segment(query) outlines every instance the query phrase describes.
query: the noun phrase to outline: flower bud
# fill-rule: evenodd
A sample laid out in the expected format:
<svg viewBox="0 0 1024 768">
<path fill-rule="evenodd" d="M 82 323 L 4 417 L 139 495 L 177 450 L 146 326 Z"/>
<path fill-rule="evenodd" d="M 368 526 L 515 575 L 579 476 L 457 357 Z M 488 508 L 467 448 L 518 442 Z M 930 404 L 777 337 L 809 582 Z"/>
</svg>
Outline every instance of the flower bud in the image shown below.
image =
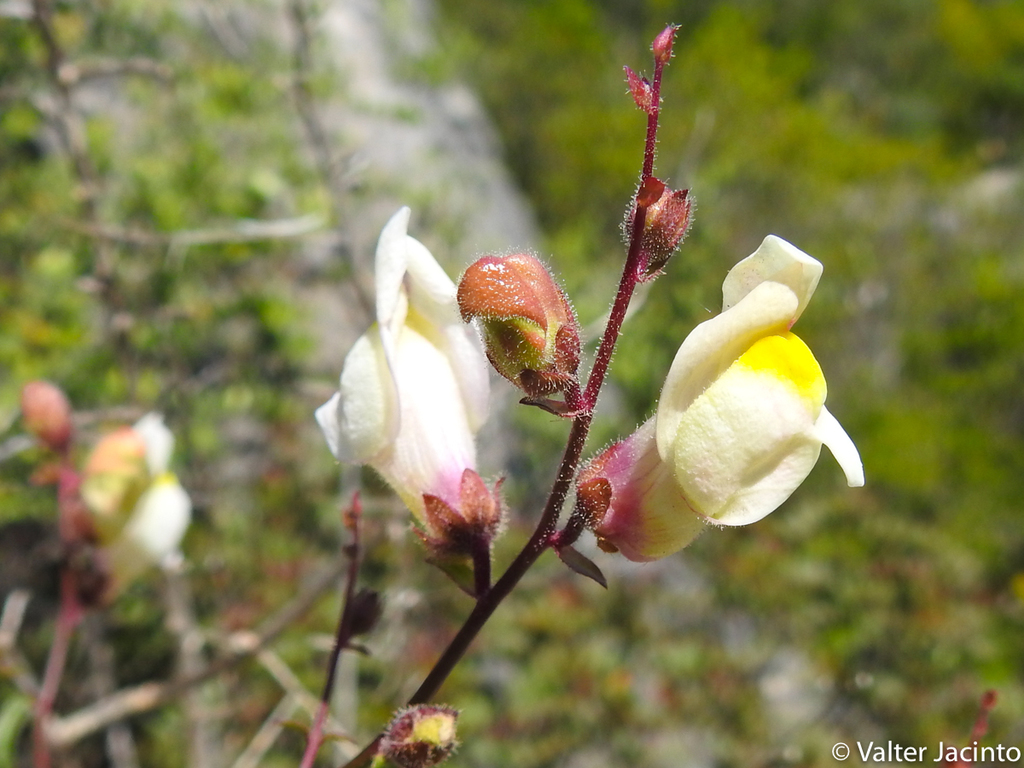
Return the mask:
<svg viewBox="0 0 1024 768">
<path fill-rule="evenodd" d="M 368 588 L 363 588 L 354 594 L 349 607 L 351 618 L 351 635 L 356 636 L 370 632 L 378 623 L 383 613 L 383 603 L 379 592 Z"/>
<path fill-rule="evenodd" d="M 631 94 L 638 108 L 648 114 L 652 114 L 653 94 L 651 85 L 649 81 L 639 75 L 629 67 L 624 67 L 626 73 L 628 86 Z"/>
<path fill-rule="evenodd" d="M 676 25 L 670 25 L 657 35 L 652 44 L 652 50 L 654 54 L 655 61 L 662 64 L 668 63 L 672 55 L 672 49 L 675 35 L 679 27 Z"/>
<path fill-rule="evenodd" d="M 514 254 L 506 257 L 484 256 L 470 266 L 459 281 L 457 296 L 463 321 L 479 320 L 488 358 L 497 371 L 531 397 L 539 397 L 564 390 L 567 384 L 575 380 L 580 356 L 579 329 L 571 304 L 540 261 L 529 254 Z"/>
<path fill-rule="evenodd" d="M 401 768 L 431 768 L 441 763 L 451 755 L 457 746 L 456 733 L 457 710 L 447 706 L 421 704 L 399 711 L 387 727 L 381 739 L 379 753 Z"/>
<path fill-rule="evenodd" d="M 658 196 L 647 206 L 644 230 L 641 243 L 643 253 L 644 277 L 649 278 L 656 276 L 681 243 L 691 223 L 692 203 L 687 190 L 673 190 L 659 181 L 661 185 Z M 649 178 L 648 182 L 658 180 Z M 646 190 L 641 189 L 641 195 Z"/>
<path fill-rule="evenodd" d="M 66 450 L 72 433 L 71 406 L 66 396 L 60 388 L 49 382 L 38 380 L 27 383 L 23 388 L 21 395 L 21 409 L 26 429 L 52 450 L 60 452 Z"/>
</svg>

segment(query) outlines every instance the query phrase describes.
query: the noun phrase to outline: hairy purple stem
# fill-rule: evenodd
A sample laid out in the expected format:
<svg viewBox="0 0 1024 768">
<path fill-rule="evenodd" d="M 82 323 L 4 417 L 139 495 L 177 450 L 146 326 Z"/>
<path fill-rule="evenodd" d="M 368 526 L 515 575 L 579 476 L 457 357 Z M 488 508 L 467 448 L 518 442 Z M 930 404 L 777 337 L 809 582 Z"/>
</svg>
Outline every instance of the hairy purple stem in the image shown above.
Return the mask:
<svg viewBox="0 0 1024 768">
<path fill-rule="evenodd" d="M 72 573 L 65 568 L 61 572 L 60 587 L 61 601 L 43 680 L 38 698 L 35 702 L 33 736 L 33 768 L 50 768 L 51 759 L 46 730 L 47 724 L 51 716 L 65 666 L 72 636 L 82 617 L 82 611 L 77 598 L 77 586 Z"/>
<path fill-rule="evenodd" d="M 545 550 L 551 547 L 558 539 L 556 531 L 558 520 L 576 473 L 593 418 L 593 413 L 629 303 L 641 275 L 641 244 L 647 207 L 635 199 L 628 252 L 616 297 L 584 393 L 576 385 L 565 392 L 566 404 L 577 409 L 555 480 L 541 516 L 530 539 L 492 588 L 482 595 L 460 629 L 409 701 L 408 706 L 425 703 L 435 695 L 493 613 Z M 659 110 L 661 76 L 665 60 L 656 56 L 652 92 L 653 108 L 649 111 L 641 184 L 653 173 Z M 379 736 L 342 768 L 364 768 L 376 754 L 381 737 Z"/>
</svg>

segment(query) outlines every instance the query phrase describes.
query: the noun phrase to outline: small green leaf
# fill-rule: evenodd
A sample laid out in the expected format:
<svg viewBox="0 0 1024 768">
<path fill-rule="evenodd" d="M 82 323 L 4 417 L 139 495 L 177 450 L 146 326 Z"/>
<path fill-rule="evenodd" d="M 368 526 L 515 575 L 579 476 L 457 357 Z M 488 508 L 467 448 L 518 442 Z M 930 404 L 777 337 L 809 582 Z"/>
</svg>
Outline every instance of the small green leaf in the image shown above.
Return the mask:
<svg viewBox="0 0 1024 768">
<path fill-rule="evenodd" d="M 608 587 L 606 579 L 599 567 L 591 560 L 570 546 L 564 546 L 556 551 L 559 557 L 570 569 L 579 574 L 593 580 L 606 589 Z"/>
</svg>

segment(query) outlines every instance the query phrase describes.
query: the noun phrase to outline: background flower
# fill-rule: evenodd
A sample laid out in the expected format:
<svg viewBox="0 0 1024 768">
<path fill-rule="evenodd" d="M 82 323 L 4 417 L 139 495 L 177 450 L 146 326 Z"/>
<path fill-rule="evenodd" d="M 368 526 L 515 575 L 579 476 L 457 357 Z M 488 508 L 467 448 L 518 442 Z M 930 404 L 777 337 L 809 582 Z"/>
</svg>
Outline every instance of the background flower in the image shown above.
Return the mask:
<svg viewBox="0 0 1024 768">
<path fill-rule="evenodd" d="M 369 464 L 385 478 L 419 519 L 423 519 L 423 493 L 434 495 L 457 507 L 463 470 L 475 467 L 474 435 L 486 418 L 489 391 L 487 362 L 475 332 L 461 321 L 455 299 L 455 286 L 423 245 L 406 234 L 411 210 L 402 207 L 386 224 L 378 241 L 375 264 L 377 322 L 355 344 L 345 360 L 338 392 L 315 413 L 332 452 L 341 461 Z"/>
</svg>

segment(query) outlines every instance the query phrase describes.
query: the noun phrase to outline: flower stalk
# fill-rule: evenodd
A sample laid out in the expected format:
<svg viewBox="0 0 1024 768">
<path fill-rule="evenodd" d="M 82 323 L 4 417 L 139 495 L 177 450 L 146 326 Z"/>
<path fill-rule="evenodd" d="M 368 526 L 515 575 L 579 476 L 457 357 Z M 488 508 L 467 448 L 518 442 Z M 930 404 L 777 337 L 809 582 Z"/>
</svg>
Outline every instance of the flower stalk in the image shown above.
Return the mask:
<svg viewBox="0 0 1024 768">
<path fill-rule="evenodd" d="M 369 592 L 357 592 L 356 588 L 362 553 L 361 534 L 362 507 L 358 492 L 353 497 L 351 505 L 344 515 L 345 527 L 349 530 L 351 541 L 344 550 L 348 558 L 348 565 L 341 612 L 334 643 L 328 662 L 328 671 L 317 712 L 307 737 L 307 745 L 299 768 L 312 768 L 316 757 L 325 740 L 324 727 L 329 710 L 329 704 L 334 687 L 338 663 L 342 651 L 352 647 L 351 642 L 355 635 L 366 630 L 376 621 L 378 610 L 376 593 Z M 361 595 L 367 595 L 370 599 L 360 600 Z"/>
<path fill-rule="evenodd" d="M 557 532 L 558 521 L 578 469 L 593 417 L 594 410 L 630 302 L 637 286 L 644 278 L 642 244 L 649 201 L 641 194 L 653 173 L 659 116 L 661 78 L 664 68 L 671 56 L 671 47 L 677 27 L 669 26 L 656 37 L 654 44 L 654 73 L 651 85 L 643 165 L 629 224 L 629 243 L 625 262 L 613 305 L 585 389 L 580 393 L 578 386 L 566 388 L 565 400 L 572 423 L 556 476 L 543 510 L 531 537 L 494 585 L 481 595 L 460 629 L 409 701 L 408 706 L 425 703 L 433 698 L 502 601 L 510 594 L 525 574 L 548 548 L 566 546 L 579 535 L 584 527 L 570 521 L 565 531 Z M 378 752 L 382 736 L 378 737 L 343 768 L 364 768 Z"/>
</svg>

